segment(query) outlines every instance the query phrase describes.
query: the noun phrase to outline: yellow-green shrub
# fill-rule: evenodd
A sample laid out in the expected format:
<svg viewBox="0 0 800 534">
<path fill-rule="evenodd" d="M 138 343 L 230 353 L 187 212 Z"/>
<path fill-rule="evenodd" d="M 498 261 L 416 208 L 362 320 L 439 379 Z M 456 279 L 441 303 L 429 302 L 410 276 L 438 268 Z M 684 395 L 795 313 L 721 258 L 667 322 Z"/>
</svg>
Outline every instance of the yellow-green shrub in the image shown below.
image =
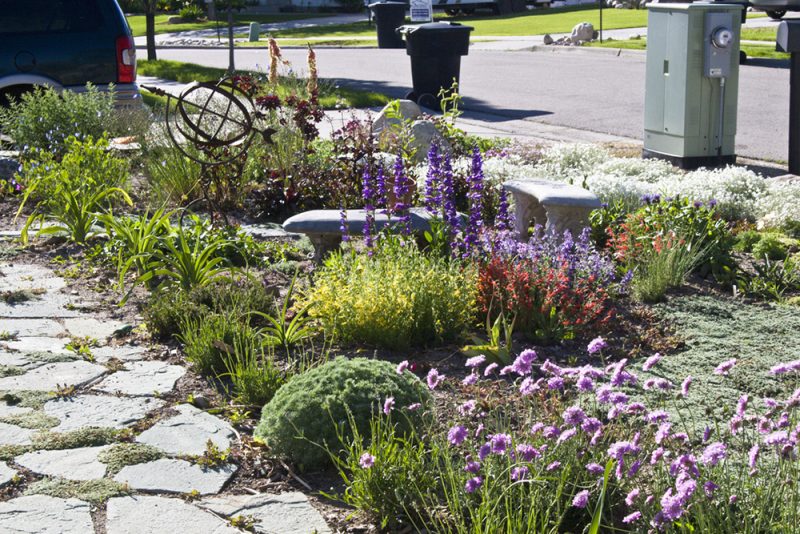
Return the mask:
<svg viewBox="0 0 800 534">
<path fill-rule="evenodd" d="M 396 349 L 455 340 L 471 325 L 476 315 L 476 272 L 472 266 L 425 255 L 414 246 L 383 245 L 370 257 L 363 254 L 347 253 L 331 255 L 316 275 L 306 303 L 309 307 L 309 314 L 320 321 L 328 334 L 333 334 L 341 341 L 363 343 Z"/>
</svg>

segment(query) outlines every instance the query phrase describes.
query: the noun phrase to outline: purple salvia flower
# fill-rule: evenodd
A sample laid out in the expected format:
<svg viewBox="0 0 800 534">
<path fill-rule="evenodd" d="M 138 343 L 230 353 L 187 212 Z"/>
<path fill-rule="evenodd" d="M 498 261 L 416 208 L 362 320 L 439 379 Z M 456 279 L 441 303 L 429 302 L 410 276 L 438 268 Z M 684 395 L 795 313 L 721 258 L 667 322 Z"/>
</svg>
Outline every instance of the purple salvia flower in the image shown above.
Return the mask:
<svg viewBox="0 0 800 534">
<path fill-rule="evenodd" d="M 392 214 L 399 215 L 398 222 L 404 235 L 411 235 L 410 213 L 408 211 L 409 206 L 403 202 L 409 191 L 408 186 L 409 178 L 406 176 L 404 163 L 401 155 L 398 155 L 395 161 L 394 168 L 394 179 L 393 190 L 395 198 L 395 203 L 392 209 Z"/>
<path fill-rule="evenodd" d="M 384 169 L 382 165 L 379 165 L 376 180 L 376 200 L 377 206 L 382 206 L 387 208 L 387 195 Z M 384 213 L 388 215 L 390 213 L 388 209 L 384 209 Z"/>
<path fill-rule="evenodd" d="M 375 211 L 374 200 L 375 193 L 372 187 L 372 178 L 368 167 L 365 167 L 363 175 L 363 188 L 362 193 L 365 204 L 364 207 L 366 214 L 363 232 L 365 240 L 365 245 L 368 250 L 368 255 L 373 255 L 373 239 L 375 220 L 374 209 Z"/>
<path fill-rule="evenodd" d="M 704 443 L 708 442 L 713 431 L 712 430 L 709 426 L 706 426 L 704 430 L 702 438 L 702 442 Z"/>
<path fill-rule="evenodd" d="M 472 461 L 468 461 L 464 467 L 464 471 L 469 473 L 476 474 L 480 471 L 481 465 L 479 462 Z"/>
<path fill-rule="evenodd" d="M 440 214 L 442 199 L 440 189 L 440 183 L 441 165 L 442 159 L 439 153 L 439 147 L 437 142 L 431 144 L 428 154 L 428 169 L 425 182 L 425 205 L 429 212 L 435 215 Z"/>
<path fill-rule="evenodd" d="M 710 481 L 705 482 L 703 486 L 703 489 L 705 494 L 708 498 L 712 498 L 714 494 L 714 492 L 720 487 L 712 481 L 708 480 Z"/>
<path fill-rule="evenodd" d="M 464 237 L 464 242 L 465 254 L 469 255 L 478 243 L 478 236 L 482 229 L 483 223 L 482 219 L 483 207 L 483 185 L 484 179 L 482 167 L 483 164 L 479 148 L 475 146 L 473 152 L 469 178 L 469 217 Z"/>
<path fill-rule="evenodd" d="M 501 187 L 499 194 L 499 202 L 498 211 L 495 220 L 495 229 L 498 231 L 510 231 L 514 225 L 512 220 L 513 216 L 510 212 L 507 193 L 505 189 Z"/>
<path fill-rule="evenodd" d="M 348 224 L 347 223 L 347 214 L 345 209 L 341 207 L 340 212 L 340 231 L 342 235 L 342 242 L 347 242 L 350 240 Z"/>
</svg>

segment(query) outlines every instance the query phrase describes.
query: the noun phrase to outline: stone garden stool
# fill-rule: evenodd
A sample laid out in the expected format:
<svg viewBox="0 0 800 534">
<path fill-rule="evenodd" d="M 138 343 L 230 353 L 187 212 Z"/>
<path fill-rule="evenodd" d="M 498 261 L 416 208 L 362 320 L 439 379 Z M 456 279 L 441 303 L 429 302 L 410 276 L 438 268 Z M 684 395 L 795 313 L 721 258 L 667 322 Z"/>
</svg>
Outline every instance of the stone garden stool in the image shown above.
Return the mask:
<svg viewBox="0 0 800 534">
<path fill-rule="evenodd" d="M 583 188 L 562 183 L 540 180 L 504 182 L 503 188 L 512 193 L 515 206 L 515 230 L 520 240 L 527 241 L 530 223 L 542 226 L 546 232 L 561 234 L 567 229 L 576 237 L 589 223 L 589 214 L 593 210 L 601 207 L 601 202 L 594 194 Z"/>
<path fill-rule="evenodd" d="M 283 223 L 283 227 L 287 232 L 300 233 L 308 236 L 315 248 L 314 260 L 319 263 L 326 253 L 337 248 L 342 240 L 340 210 L 312 210 L 292 216 Z M 430 222 L 432 215 L 424 208 L 410 208 L 412 233 L 419 234 L 430 229 Z M 362 236 L 366 222 L 366 210 L 346 210 L 348 234 Z M 397 222 L 397 216 L 390 219 L 379 210 L 375 211 L 375 228 L 377 232 L 388 224 L 393 224 Z"/>
</svg>

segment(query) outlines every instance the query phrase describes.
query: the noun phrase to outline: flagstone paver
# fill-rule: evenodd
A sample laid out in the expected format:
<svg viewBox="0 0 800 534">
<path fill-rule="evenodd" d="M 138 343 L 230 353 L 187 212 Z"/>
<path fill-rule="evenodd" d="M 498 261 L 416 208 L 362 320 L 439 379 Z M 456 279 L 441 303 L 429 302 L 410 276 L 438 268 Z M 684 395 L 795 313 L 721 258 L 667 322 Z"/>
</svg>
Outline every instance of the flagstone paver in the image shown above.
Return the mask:
<svg viewBox="0 0 800 534">
<path fill-rule="evenodd" d="M 29 445 L 31 442 L 31 437 L 35 432 L 34 430 L 28 429 L 13 425 L 0 422 L 0 445 Z"/>
<path fill-rule="evenodd" d="M 44 352 L 48 352 L 56 354 L 69 354 L 72 352 L 65 348 L 70 340 L 65 338 L 45 337 L 20 337 L 17 339 L 2 343 L 8 350 L 25 353 Z"/>
<path fill-rule="evenodd" d="M 181 366 L 173 365 L 159 361 L 137 361 L 125 364 L 125 369 L 118 371 L 106 378 L 99 384 L 94 389 L 110 393 L 134 396 L 151 396 L 168 392 L 174 388 L 175 384 L 185 373 L 186 369 Z"/>
<path fill-rule="evenodd" d="M 202 455 L 209 440 L 222 450 L 228 449 L 232 439 L 236 436 L 233 430 L 227 423 L 188 404 L 184 404 L 176 407 L 180 414 L 159 422 L 138 436 L 135 441 L 156 447 L 169 454 L 178 455 Z"/>
<path fill-rule="evenodd" d="M 252 516 L 257 522 L 254 526 L 255 533 L 272 534 L 324 534 L 332 532 L 319 512 L 310 504 L 308 498 L 301 492 L 288 492 L 283 494 L 239 495 L 228 495 L 209 497 L 199 502 L 198 506 L 227 517 L 244 516 Z"/>
<path fill-rule="evenodd" d="M 206 468 L 183 460 L 169 459 L 160 459 L 154 461 L 125 467 L 114 477 L 115 481 L 125 484 L 134 489 L 153 492 L 176 493 L 190 493 L 195 491 L 202 495 L 218 493 L 224 485 L 237 470 L 236 465 L 227 465 L 216 468 Z"/>
<path fill-rule="evenodd" d="M 47 319 L 4 319 L 2 323 L 2 330 L 16 335 L 20 337 L 56 337 L 65 333 L 64 327 L 56 321 Z"/>
<path fill-rule="evenodd" d="M 97 378 L 108 372 L 107 368 L 82 360 L 77 361 L 59 362 L 41 366 L 27 372 L 25 374 L 0 378 L 0 391 L 20 391 L 24 390 L 47 391 L 54 391 L 63 386 L 80 386 Z"/>
<path fill-rule="evenodd" d="M 104 463 L 99 462 L 97 458 L 100 453 L 108 448 L 108 446 L 99 446 L 60 450 L 36 451 L 24 454 L 15 458 L 17 464 L 39 474 L 59 477 L 71 480 L 83 481 L 101 478 L 105 475 L 107 467 Z"/>
<path fill-rule="evenodd" d="M 30 412 L 32 411 L 32 408 L 15 406 L 16 405 L 10 405 L 4 401 L 0 401 L 0 417 L 5 417 L 14 416 Z"/>
<path fill-rule="evenodd" d="M 90 317 L 82 317 L 68 318 L 64 319 L 63 324 L 70 335 L 81 338 L 87 337 L 99 340 L 104 340 L 110 337 L 121 328 L 125 326 L 125 323 L 113 320 L 100 320 Z"/>
<path fill-rule="evenodd" d="M 55 399 L 47 402 L 44 406 L 44 412 L 48 415 L 58 418 L 61 423 L 51 431 L 58 432 L 66 432 L 88 427 L 122 428 L 128 426 L 145 417 L 147 413 L 163 406 L 164 402 L 160 400 L 147 398 L 135 398 L 94 395 L 83 395 L 64 399 Z"/>
<path fill-rule="evenodd" d="M 154 496 L 114 497 L 108 501 L 106 530 L 107 534 L 172 534 L 191 531 L 200 534 L 237 534 L 242 532 L 218 517 L 213 515 L 179 499 Z"/>
<path fill-rule="evenodd" d="M 238 495 L 220 493 L 238 469 L 232 464 L 213 469 L 171 456 L 203 455 L 209 440 L 222 450 L 232 447 L 237 434 L 226 421 L 186 403 L 174 407 L 178 415 L 163 419 L 134 438 L 137 442 L 155 446 L 169 457 L 124 467 L 115 474 L 97 456 L 111 445 L 31 451 L 16 456 L 11 464 L 0 462 L 0 486 L 7 485 L 20 470 L 54 478 L 78 481 L 109 479 L 128 484 L 131 496 L 112 498 L 107 502 L 104 524 L 93 524 L 89 502 L 43 495 L 27 495 L 0 502 L 0 533 L 33 534 L 90 534 L 98 531 L 110 534 L 170 534 L 188 532 L 203 534 L 231 534 L 244 532 L 228 523 L 228 518 L 247 514 L 256 519 L 255 532 L 280 534 L 330 531 L 321 516 L 301 493 Z M 24 290 L 29 299 L 12 305 L 0 301 L 0 330 L 14 335 L 0 343 L 0 365 L 20 369 L 5 369 L 5 377 L 0 378 L 0 392 L 20 393 L 28 391 L 67 393 L 65 386 L 76 388 L 67 396 L 48 399 L 40 411 L 60 421 L 50 432 L 64 433 L 90 428 L 126 428 L 168 405 L 160 396 L 167 395 L 186 372 L 185 367 L 149 358 L 164 349 L 131 344 L 115 345 L 111 338 L 128 325 L 90 312 L 92 303 L 72 293 L 67 282 L 42 265 L 0 263 L 0 291 Z M 0 445 L 30 445 L 36 431 L 0 421 Z M 91 347 L 93 362 L 64 348 L 71 336 L 95 338 L 101 346 Z M 33 408 L 13 405 L 0 398 L 0 418 L 34 415 Z M 189 503 L 181 499 L 141 493 L 189 493 L 195 491 L 205 496 L 204 501 Z M 121 361 L 123 365 L 105 366 L 112 359 Z"/>
<path fill-rule="evenodd" d="M 17 471 L 8 466 L 6 463 L 0 462 L 0 487 L 2 487 L 10 482 L 14 477 L 17 473 Z"/>
<path fill-rule="evenodd" d="M 4 502 L 0 502 L 0 526 L 3 532 L 18 534 L 92 534 L 94 530 L 88 503 L 77 499 L 64 499 L 41 495 L 33 495 L 20 497 Z"/>
</svg>

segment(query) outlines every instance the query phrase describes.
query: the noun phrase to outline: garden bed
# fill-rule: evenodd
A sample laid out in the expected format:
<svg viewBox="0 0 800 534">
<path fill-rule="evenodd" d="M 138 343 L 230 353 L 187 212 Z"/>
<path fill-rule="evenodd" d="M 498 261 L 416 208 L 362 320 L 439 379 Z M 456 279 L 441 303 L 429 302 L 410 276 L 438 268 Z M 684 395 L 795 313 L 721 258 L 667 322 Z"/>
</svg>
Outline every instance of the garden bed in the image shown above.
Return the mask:
<svg viewBox="0 0 800 534">
<path fill-rule="evenodd" d="M 800 184 L 773 180 L 739 167 L 685 173 L 663 162 L 633 158 L 624 149 L 585 145 L 542 146 L 470 137 L 457 128 L 458 96 L 446 96 L 444 116 L 409 115 L 407 107 L 391 103 L 377 122 L 352 120 L 326 140 L 318 137 L 321 108 L 315 78 L 280 90 L 276 58 L 265 78 L 239 78 L 261 115 L 246 150 L 169 144 L 146 128 L 136 131 L 143 151 L 124 155 L 109 151 L 105 136 L 123 134 L 109 98 L 94 91 L 62 98 L 41 90 L 0 118 L 21 151 L 21 174 L 2 182 L 0 230 L 25 225 L 21 240 L 0 243 L 0 271 L 24 268 L 61 277 L 41 298 L 93 301 L 85 312 L 131 326 L 108 342 L 114 347 L 148 347 L 145 363 L 184 373 L 170 388 L 147 396 L 156 406 L 122 431 L 57 438 L 46 434 L 21 448 L 0 447 L 17 476 L 0 490 L 0 522 L 4 503 L 43 493 L 92 501 L 94 525 L 108 525 L 120 508 L 111 473 L 96 479 L 112 496 L 57 483 L 26 466 L 23 452 L 130 443 L 169 419 L 197 411 L 231 432 L 226 445 L 190 454 L 139 449 L 126 474 L 149 461 L 235 470 L 217 491 L 226 498 L 305 492 L 332 528 L 341 531 L 541 532 L 546 531 L 667 531 L 744 532 L 791 531 L 799 516 L 797 478 L 800 293 Z M 514 212 L 501 184 L 510 180 L 546 179 L 587 188 L 603 202 L 580 235 L 547 233 L 533 221 L 523 237 L 512 233 Z M 299 211 L 366 209 L 366 231 L 343 237 L 343 246 L 315 265 L 308 242 L 271 226 L 265 238 L 252 238 L 250 223 L 279 223 Z M 40 391 L 40 403 L 97 395 L 93 381 Z M 208 503 L 192 491 L 153 489 L 134 483 L 125 490 L 139 496 L 153 490 L 163 502 Z M 435 219 L 426 234 L 414 237 L 405 222 L 411 205 L 428 209 Z M 5 291 L 0 310 L 22 310 L 40 295 L 29 289 Z M 74 338 L 69 361 L 86 369 L 94 344 Z M 6 384 L 36 372 L 26 364 L 0 366 Z M 223 513 L 228 526 L 256 528 L 247 518 Z M 396 224 L 378 233 L 373 218 L 385 211 Z M 431 126 L 435 141 L 422 146 L 414 133 Z M 217 158 L 201 183 L 202 158 Z M 126 371 L 106 362 L 103 377 Z M 6 350 L 10 358 L 43 358 Z"/>
</svg>

